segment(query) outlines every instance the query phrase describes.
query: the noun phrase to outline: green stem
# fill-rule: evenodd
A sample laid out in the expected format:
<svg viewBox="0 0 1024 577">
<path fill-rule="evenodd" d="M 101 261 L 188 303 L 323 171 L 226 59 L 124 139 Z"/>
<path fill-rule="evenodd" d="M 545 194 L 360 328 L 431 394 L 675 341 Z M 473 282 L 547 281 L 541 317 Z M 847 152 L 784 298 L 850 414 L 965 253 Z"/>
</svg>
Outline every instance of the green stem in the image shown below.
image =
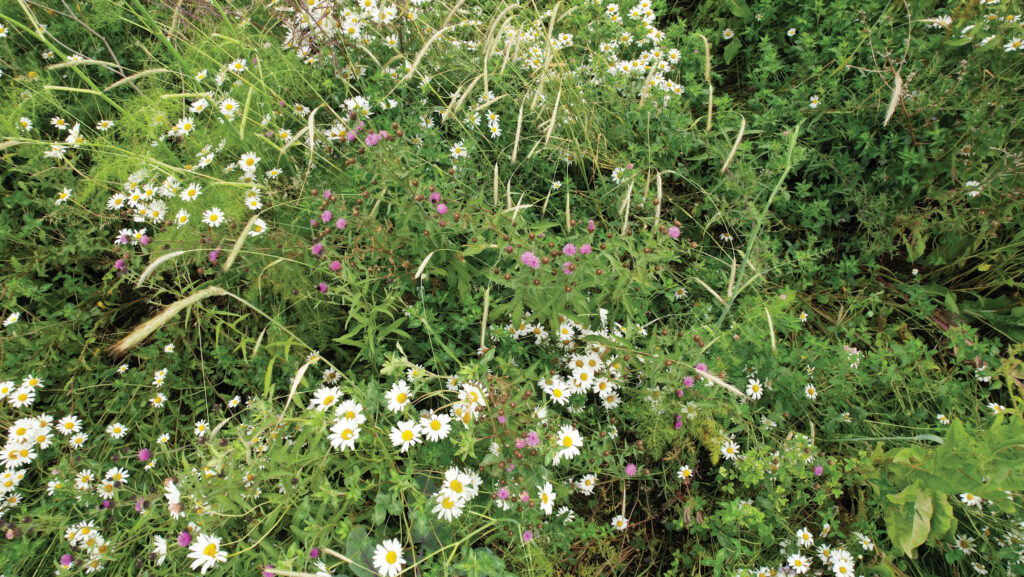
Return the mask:
<svg viewBox="0 0 1024 577">
<path fill-rule="evenodd" d="M 803 121 L 800 121 L 789 136 L 785 167 L 767 201 L 760 216 L 755 223 L 744 254 L 745 259 L 736 282 L 734 286 L 739 287 L 731 294 L 727 294 L 728 300 L 717 323 L 716 328 L 720 329 L 729 313 L 732 306 L 744 285 L 747 267 L 752 255 L 754 245 L 761 230 L 767 220 L 770 207 L 777 195 L 782 189 L 784 182 L 792 167 L 792 157 Z"/>
</svg>

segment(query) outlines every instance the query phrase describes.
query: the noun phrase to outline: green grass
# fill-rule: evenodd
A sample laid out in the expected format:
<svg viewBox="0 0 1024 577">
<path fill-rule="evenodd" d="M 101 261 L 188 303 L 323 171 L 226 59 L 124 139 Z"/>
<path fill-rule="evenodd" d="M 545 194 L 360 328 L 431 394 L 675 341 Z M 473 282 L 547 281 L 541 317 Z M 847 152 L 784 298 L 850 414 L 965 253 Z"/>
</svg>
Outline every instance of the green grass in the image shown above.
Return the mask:
<svg viewBox="0 0 1024 577">
<path fill-rule="evenodd" d="M 377 20 L 355 3 L 133 2 L 0 2 L 0 194 L 0 315 L 0 423 L 5 450 L 0 478 L 3 575 L 179 574 L 369 576 L 394 572 L 430 576 L 665 575 L 752 576 L 802 565 L 827 575 L 910 576 L 1021 574 L 1021 328 L 1021 106 L 1016 97 L 1024 66 L 1021 24 L 1010 3 L 951 5 L 831 2 L 650 3 L 651 41 L 641 3 L 468 3 L 381 4 Z M 79 449 L 59 429 L 73 415 L 88 436 Z M 819 556 L 822 545 L 851 554 L 843 568 Z M 203 192 L 191 201 L 181 196 L 194 183 Z M 128 482 L 103 487 L 122 468 Z M 239 166 L 250 153 L 259 159 L 252 171 Z M 81 142 L 65 142 L 76 125 Z"/>
</svg>

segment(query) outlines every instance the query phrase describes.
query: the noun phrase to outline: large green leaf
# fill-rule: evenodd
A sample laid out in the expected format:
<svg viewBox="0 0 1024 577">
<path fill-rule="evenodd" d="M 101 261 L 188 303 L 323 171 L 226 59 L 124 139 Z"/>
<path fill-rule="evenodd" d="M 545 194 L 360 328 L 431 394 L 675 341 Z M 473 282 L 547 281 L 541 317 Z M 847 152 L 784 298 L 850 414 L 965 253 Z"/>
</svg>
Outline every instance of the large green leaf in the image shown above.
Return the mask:
<svg viewBox="0 0 1024 577">
<path fill-rule="evenodd" d="M 751 17 L 751 11 L 750 9 L 744 0 L 726 0 L 726 3 L 731 13 L 736 17 L 745 19 Z"/>
<path fill-rule="evenodd" d="M 350 531 L 346 545 L 346 556 L 354 562 L 349 564 L 348 569 L 357 577 L 374 577 L 376 575 L 372 569 L 373 565 L 372 558 L 375 545 L 369 537 L 364 527 L 357 526 Z"/>
<path fill-rule="evenodd" d="M 889 537 L 896 548 L 911 558 L 916 558 L 916 548 L 925 542 L 930 534 L 933 514 L 933 496 L 930 491 L 922 490 L 916 481 L 899 493 L 887 497 L 890 502 L 895 505 L 888 508 L 885 515 L 886 526 Z"/>
<path fill-rule="evenodd" d="M 738 37 L 734 37 L 724 48 L 723 56 L 726 64 L 729 64 L 738 54 L 742 44 Z"/>
</svg>

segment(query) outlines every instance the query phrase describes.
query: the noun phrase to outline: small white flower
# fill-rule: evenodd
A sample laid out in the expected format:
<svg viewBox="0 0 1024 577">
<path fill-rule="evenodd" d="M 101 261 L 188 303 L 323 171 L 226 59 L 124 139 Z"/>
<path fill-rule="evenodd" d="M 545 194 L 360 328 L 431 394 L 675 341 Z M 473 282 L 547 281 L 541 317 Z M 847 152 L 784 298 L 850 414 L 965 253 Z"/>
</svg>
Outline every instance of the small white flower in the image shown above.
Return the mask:
<svg viewBox="0 0 1024 577">
<path fill-rule="evenodd" d="M 221 538 L 214 535 L 208 535 L 200 533 L 195 541 L 193 541 L 189 548 L 190 552 L 187 557 L 194 560 L 190 567 L 193 571 L 199 567 L 201 574 L 204 574 L 218 563 L 224 563 L 227 559 L 227 553 L 221 546 Z"/>
<path fill-rule="evenodd" d="M 71 188 L 64 187 L 62 191 L 58 193 L 57 197 L 55 201 L 55 205 L 59 205 L 64 204 L 71 198 L 73 192 Z"/>
<path fill-rule="evenodd" d="M 804 548 L 813 546 L 814 542 L 814 538 L 812 533 L 805 527 L 797 531 L 796 534 L 798 545 L 799 547 Z"/>
<path fill-rule="evenodd" d="M 355 442 L 359 439 L 360 429 L 359 424 L 353 420 L 342 418 L 335 422 L 331 429 L 331 435 L 327 436 L 331 443 L 332 447 L 343 450 L 354 450 Z"/>
<path fill-rule="evenodd" d="M 612 521 L 612 525 L 616 530 L 621 531 L 625 531 L 629 524 L 628 520 L 621 514 L 614 517 Z"/>
<path fill-rule="evenodd" d="M 740 454 L 740 446 L 732 440 L 726 440 L 721 447 L 721 455 L 727 460 L 736 460 Z"/>
<path fill-rule="evenodd" d="M 309 408 L 314 409 L 319 412 L 324 412 L 339 402 L 342 393 L 338 387 L 321 387 L 316 392 L 310 402 Z"/>
<path fill-rule="evenodd" d="M 381 577 L 394 577 L 402 572 L 402 568 L 405 562 L 400 542 L 396 539 L 389 539 L 376 546 L 373 559 L 374 567 Z"/>
<path fill-rule="evenodd" d="M 393 384 L 386 396 L 388 403 L 388 409 L 395 413 L 401 413 L 411 402 L 410 392 L 408 384 L 404 380 L 400 380 Z"/>
<path fill-rule="evenodd" d="M 202 222 L 213 228 L 219 227 L 225 221 L 225 216 L 222 210 L 216 207 L 207 210 L 202 213 L 203 218 Z"/>
<path fill-rule="evenodd" d="M 746 394 L 755 400 L 759 400 L 763 395 L 764 388 L 762 384 L 758 379 L 754 378 L 750 378 L 748 381 L 748 385 L 746 389 Z"/>
<path fill-rule="evenodd" d="M 420 427 L 427 439 L 432 443 L 436 443 L 447 437 L 452 430 L 452 417 L 444 413 L 433 413 L 428 416 L 420 417 Z"/>
<path fill-rule="evenodd" d="M 400 421 L 391 429 L 389 437 L 394 447 L 400 447 L 400 452 L 405 453 L 414 445 L 422 442 L 421 435 L 422 432 L 420 426 L 414 421 Z"/>
<path fill-rule="evenodd" d="M 120 439 L 124 437 L 127 433 L 125 426 L 120 423 L 113 423 L 106 428 L 106 432 L 111 438 L 116 439 Z"/>
<path fill-rule="evenodd" d="M 560 428 L 557 436 L 560 449 L 555 455 L 555 465 L 562 459 L 571 460 L 580 454 L 580 449 L 583 443 L 583 439 L 578 430 L 570 425 L 565 425 Z"/>
<path fill-rule="evenodd" d="M 240 169 L 247 173 L 252 173 L 256 171 L 257 166 L 261 159 L 262 158 L 256 156 L 255 153 L 250 152 L 242 155 L 237 163 Z"/>
<path fill-rule="evenodd" d="M 540 509 L 547 515 L 551 515 L 553 510 L 554 503 L 557 496 L 550 482 L 545 482 L 544 486 L 537 486 L 538 494 L 538 499 L 540 502 Z"/>
<path fill-rule="evenodd" d="M 796 574 L 806 574 L 811 568 L 811 560 L 797 553 L 789 556 L 787 559 L 787 564 Z"/>
</svg>

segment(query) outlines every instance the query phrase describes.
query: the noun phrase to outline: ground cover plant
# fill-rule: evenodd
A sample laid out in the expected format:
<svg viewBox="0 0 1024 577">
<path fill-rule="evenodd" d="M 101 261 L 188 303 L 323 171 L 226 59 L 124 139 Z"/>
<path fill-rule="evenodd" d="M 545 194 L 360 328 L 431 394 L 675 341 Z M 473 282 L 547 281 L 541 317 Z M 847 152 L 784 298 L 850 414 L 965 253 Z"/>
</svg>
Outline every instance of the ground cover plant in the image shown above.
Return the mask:
<svg viewBox="0 0 1024 577">
<path fill-rule="evenodd" d="M 548 576 L 867 576 L 1024 575 L 1024 301 L 1024 110 L 1024 29 L 1019 6 L 1004 0 L 945 2 L 562 0 L 537 2 L 408 0 L 0 0 L 0 247 L 0 521 L 0 575 Z"/>
</svg>

